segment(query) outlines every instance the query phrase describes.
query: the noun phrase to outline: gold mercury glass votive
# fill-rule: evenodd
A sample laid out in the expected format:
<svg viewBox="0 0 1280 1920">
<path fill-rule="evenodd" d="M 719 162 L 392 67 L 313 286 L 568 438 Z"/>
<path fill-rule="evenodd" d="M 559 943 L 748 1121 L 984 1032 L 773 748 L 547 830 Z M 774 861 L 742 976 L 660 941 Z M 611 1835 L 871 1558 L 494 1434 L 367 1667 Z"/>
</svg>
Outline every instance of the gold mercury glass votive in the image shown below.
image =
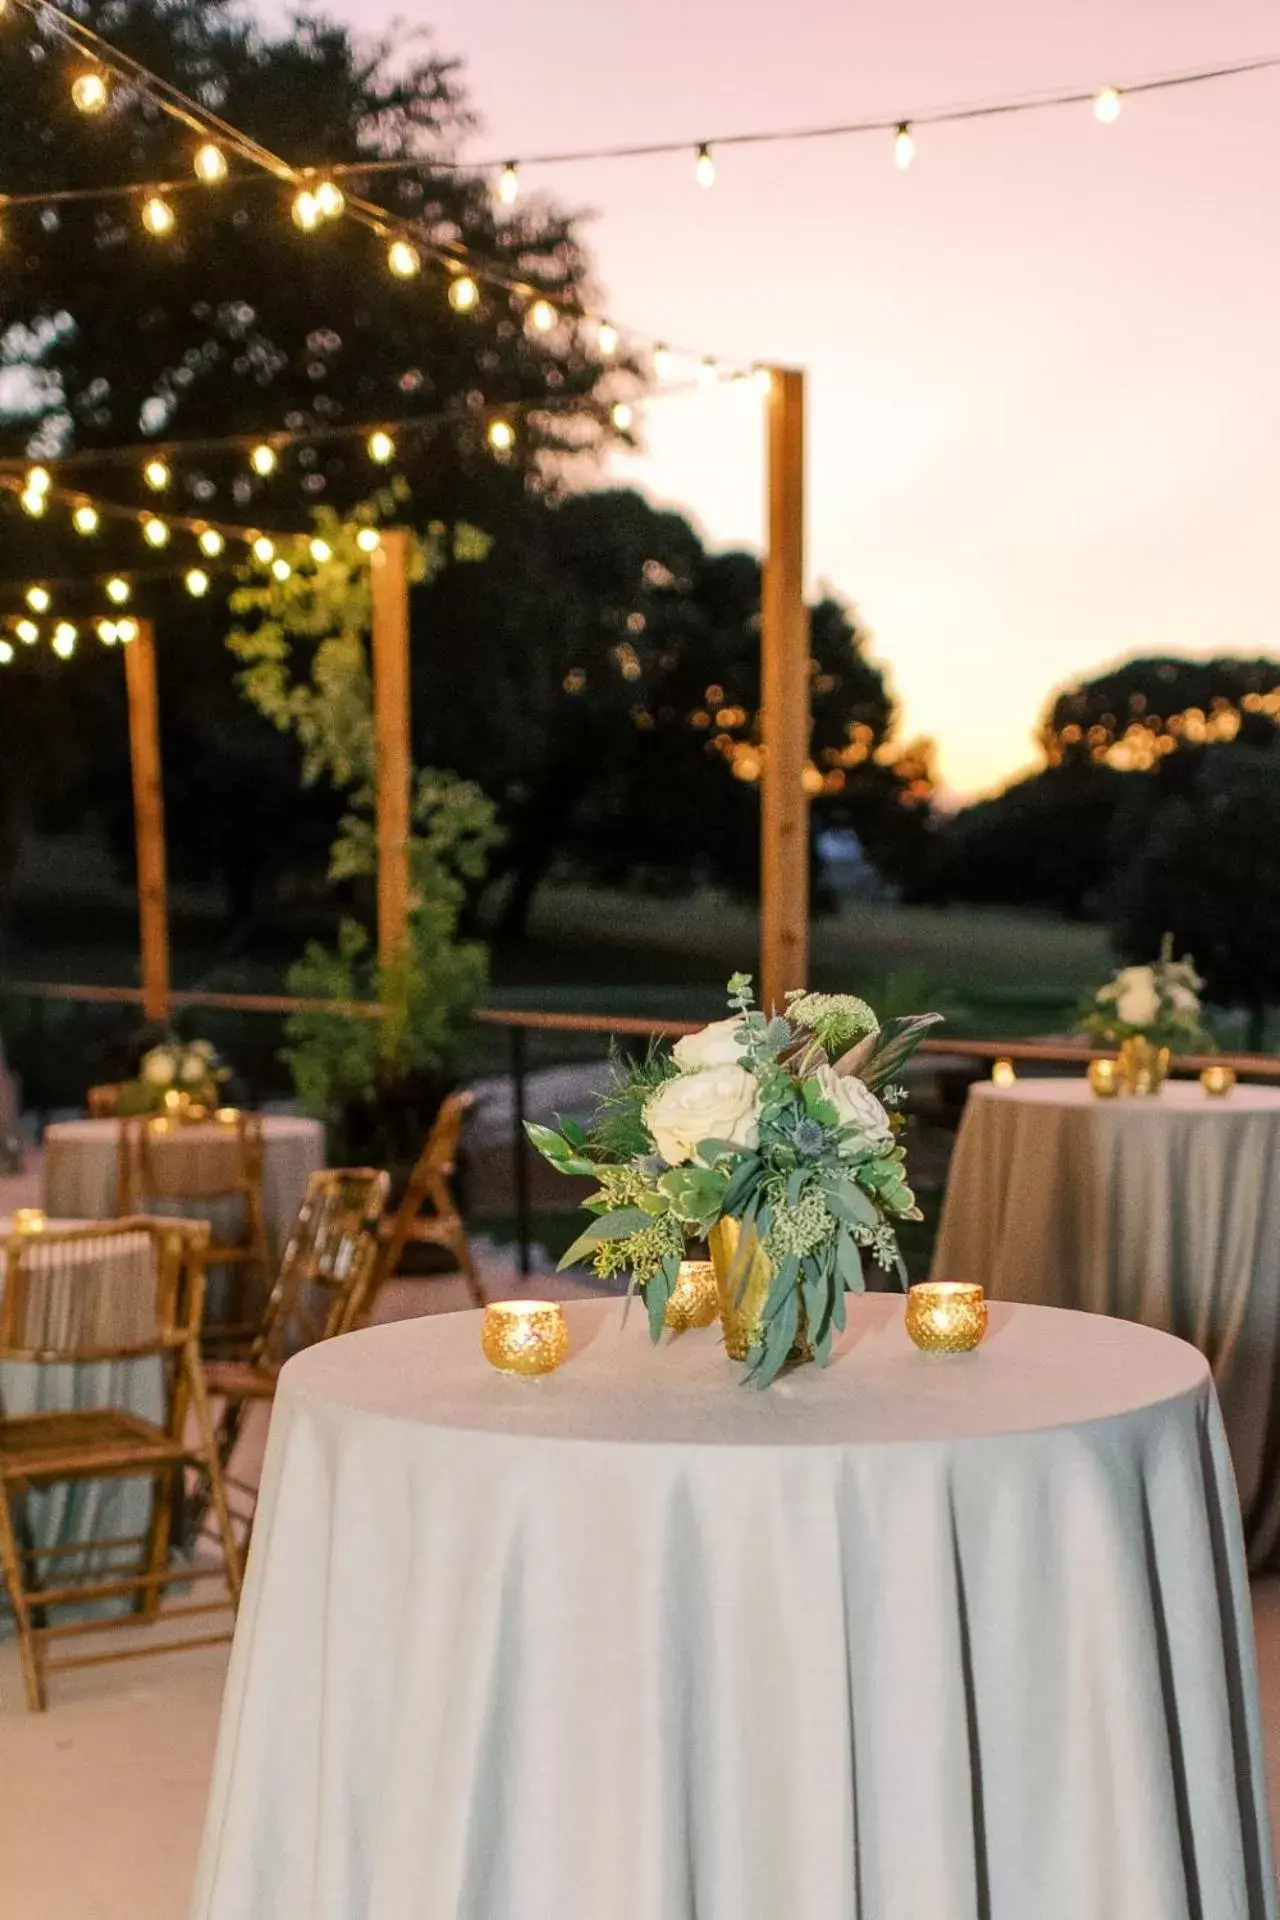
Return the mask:
<svg viewBox="0 0 1280 1920">
<path fill-rule="evenodd" d="M 1122 1083 L 1117 1061 L 1109 1058 L 1099 1058 L 1090 1061 L 1088 1068 L 1088 1082 L 1094 1094 L 1103 1098 L 1112 1098 L 1118 1096 Z"/>
<path fill-rule="evenodd" d="M 1236 1071 L 1224 1064 L 1216 1063 L 1205 1068 L 1200 1075 L 1200 1083 L 1206 1094 L 1215 1097 L 1225 1097 L 1233 1090 L 1237 1083 Z"/>
<path fill-rule="evenodd" d="M 924 1352 L 957 1353 L 970 1351 L 981 1343 L 987 1328 L 987 1307 L 983 1288 L 975 1283 L 940 1281 L 913 1285 L 909 1291 L 906 1312 L 906 1329 L 914 1344 Z"/>
<path fill-rule="evenodd" d="M 1007 1058 L 999 1058 L 993 1062 L 991 1074 L 992 1082 L 999 1086 L 1010 1086 L 1016 1083 L 1017 1076 L 1013 1061 Z"/>
<path fill-rule="evenodd" d="M 664 1325 L 669 1331 L 682 1332 L 711 1325 L 720 1315 L 720 1298 L 714 1265 L 709 1261 L 683 1261 L 680 1265 L 677 1281 L 667 1303 L 664 1316 Z"/>
<path fill-rule="evenodd" d="M 496 1370 L 529 1377 L 549 1374 L 561 1365 L 568 1351 L 568 1329 L 560 1304 L 538 1300 L 518 1300 L 492 1303 L 486 1308 L 481 1329 L 481 1347 L 486 1358 Z"/>
<path fill-rule="evenodd" d="M 47 1214 L 42 1208 L 28 1207 L 15 1210 L 11 1218 L 10 1229 L 13 1234 L 38 1234 L 43 1232 L 47 1225 Z"/>
</svg>

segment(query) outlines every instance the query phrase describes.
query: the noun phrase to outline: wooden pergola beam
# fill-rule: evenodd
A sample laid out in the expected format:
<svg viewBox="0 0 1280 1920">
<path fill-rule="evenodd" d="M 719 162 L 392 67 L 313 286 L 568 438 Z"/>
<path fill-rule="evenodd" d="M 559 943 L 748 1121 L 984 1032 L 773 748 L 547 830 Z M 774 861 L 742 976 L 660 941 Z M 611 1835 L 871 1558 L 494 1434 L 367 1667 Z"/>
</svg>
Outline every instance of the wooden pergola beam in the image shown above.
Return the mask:
<svg viewBox="0 0 1280 1920">
<path fill-rule="evenodd" d="M 811 728 L 810 650 L 804 574 L 805 482 L 805 378 L 800 370 L 772 369 L 767 413 L 768 521 L 762 597 L 761 656 L 762 711 L 761 878 L 761 997 L 765 1009 L 782 1008 L 787 990 L 807 985 L 809 954 L 809 804 L 804 782 Z"/>
<path fill-rule="evenodd" d="M 403 529 L 388 529 L 371 558 L 373 686 L 376 747 L 378 868 L 377 873 L 378 954 L 382 966 L 392 966 L 403 954 L 407 941 L 410 888 L 409 849 L 411 821 L 411 777 L 409 625 L 409 532 Z"/>
<path fill-rule="evenodd" d="M 127 697 L 138 882 L 143 1014 L 148 1022 L 167 1025 L 170 1014 L 170 969 L 164 815 L 154 631 L 151 621 L 139 620 L 135 637 L 123 648 Z"/>
</svg>

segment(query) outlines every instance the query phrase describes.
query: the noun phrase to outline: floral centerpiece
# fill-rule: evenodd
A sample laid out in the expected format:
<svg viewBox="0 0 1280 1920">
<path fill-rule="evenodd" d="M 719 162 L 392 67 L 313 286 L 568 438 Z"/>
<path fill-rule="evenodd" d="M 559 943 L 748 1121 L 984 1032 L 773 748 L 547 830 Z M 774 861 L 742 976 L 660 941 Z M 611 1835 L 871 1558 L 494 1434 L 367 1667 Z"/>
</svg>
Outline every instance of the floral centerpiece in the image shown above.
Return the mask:
<svg viewBox="0 0 1280 1920">
<path fill-rule="evenodd" d="M 137 1077 L 121 1086 L 119 1108 L 122 1114 L 175 1110 L 210 1109 L 218 1104 L 220 1091 L 231 1075 L 221 1062 L 216 1049 L 207 1039 L 184 1042 L 176 1039 L 150 1049 L 142 1058 Z"/>
<path fill-rule="evenodd" d="M 555 1129 L 528 1123 L 529 1139 L 559 1172 L 595 1178 L 598 1188 L 584 1204 L 595 1219 L 564 1256 L 562 1268 L 588 1256 L 602 1279 L 625 1273 L 644 1298 L 654 1341 L 662 1334 L 666 1308 L 689 1244 L 708 1240 L 721 1282 L 726 1344 L 760 1386 L 770 1383 L 791 1357 L 826 1362 L 845 1319 L 844 1294 L 864 1287 L 865 1260 L 906 1281 L 894 1225 L 921 1217 L 906 1177 L 900 1106 L 905 1094 L 893 1079 L 939 1014 L 880 1022 L 868 1004 L 850 995 L 789 994 L 785 1017 L 756 1009 L 749 975 L 735 975 L 729 983 L 730 1016 L 640 1061 L 615 1064 L 614 1079 L 588 1128 L 566 1119 Z"/>
<path fill-rule="evenodd" d="M 1200 992 L 1203 984 L 1190 957 L 1174 960 L 1172 935 L 1166 935 L 1158 958 L 1154 963 L 1124 967 L 1087 1004 L 1077 1029 L 1100 1043 L 1118 1048 L 1123 1075 L 1132 1092 L 1156 1092 L 1165 1077 L 1172 1054 L 1212 1050 L 1214 1043 L 1202 1024 Z"/>
</svg>

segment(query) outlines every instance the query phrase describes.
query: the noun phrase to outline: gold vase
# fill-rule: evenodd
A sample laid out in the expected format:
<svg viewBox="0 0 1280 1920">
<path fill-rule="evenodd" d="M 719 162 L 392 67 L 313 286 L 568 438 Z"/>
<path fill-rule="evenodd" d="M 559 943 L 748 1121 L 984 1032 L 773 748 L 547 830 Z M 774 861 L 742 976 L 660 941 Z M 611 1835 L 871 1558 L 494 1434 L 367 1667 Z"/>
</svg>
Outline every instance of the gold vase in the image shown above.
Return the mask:
<svg viewBox="0 0 1280 1920">
<path fill-rule="evenodd" d="M 745 1362 L 764 1339 L 764 1312 L 773 1277 L 774 1267 L 752 1227 L 744 1232 L 740 1221 L 726 1217 L 717 1222 L 707 1238 L 718 1287 L 725 1349 L 730 1358 Z M 804 1361 L 813 1358 L 802 1311 L 799 1328 L 792 1350 L 792 1361 Z"/>
<path fill-rule="evenodd" d="M 1171 1054 L 1168 1046 L 1159 1046 L 1142 1037 L 1134 1036 L 1125 1040 L 1119 1048 L 1119 1064 L 1126 1091 L 1132 1095 L 1147 1096 L 1159 1093 L 1169 1071 Z"/>
</svg>

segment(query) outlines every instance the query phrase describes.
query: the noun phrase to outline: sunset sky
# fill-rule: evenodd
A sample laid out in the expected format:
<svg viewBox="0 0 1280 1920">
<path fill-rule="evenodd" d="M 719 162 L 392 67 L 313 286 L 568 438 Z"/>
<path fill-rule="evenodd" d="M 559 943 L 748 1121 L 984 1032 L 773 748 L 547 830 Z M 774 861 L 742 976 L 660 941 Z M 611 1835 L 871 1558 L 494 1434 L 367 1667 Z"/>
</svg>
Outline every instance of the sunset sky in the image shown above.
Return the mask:
<svg viewBox="0 0 1280 1920">
<path fill-rule="evenodd" d="M 522 180 L 584 210 L 611 311 L 620 322 L 731 356 L 802 365 L 811 373 L 809 570 L 856 604 L 903 704 L 903 727 L 937 738 L 945 781 L 962 794 L 991 786 L 1032 761 L 1036 715 L 1055 684 L 1133 650 L 1276 652 L 1280 646 L 1280 71 L 1130 101 L 1110 128 L 1081 107 L 920 133 L 914 167 L 897 172 L 887 136 L 722 153 L 711 192 L 693 185 L 692 156 L 526 170 Z M 364 0 L 335 1 L 363 29 L 398 16 L 434 28 L 440 50 L 463 56 L 485 128 L 476 156 L 762 128 L 889 114 L 1078 85 L 1092 87 L 1280 51 L 1280 16 L 1273 0 L 1078 0 L 1070 7 L 1025 0 L 910 0 L 873 10 L 744 0 L 485 0 L 401 0 L 378 15 Z M 644 415 L 645 456 L 616 462 L 616 476 L 688 511 L 714 542 L 761 542 L 760 402 L 729 390 L 652 404 Z"/>
</svg>

